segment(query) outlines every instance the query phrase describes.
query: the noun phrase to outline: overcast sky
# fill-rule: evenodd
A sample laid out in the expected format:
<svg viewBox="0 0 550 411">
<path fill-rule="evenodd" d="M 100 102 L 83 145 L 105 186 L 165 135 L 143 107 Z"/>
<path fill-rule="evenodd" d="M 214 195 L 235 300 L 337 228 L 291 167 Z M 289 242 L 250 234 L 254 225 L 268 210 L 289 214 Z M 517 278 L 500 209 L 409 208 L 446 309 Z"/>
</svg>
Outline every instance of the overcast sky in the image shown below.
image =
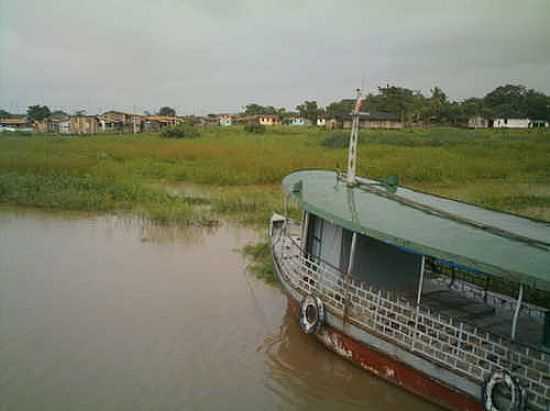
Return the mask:
<svg viewBox="0 0 550 411">
<path fill-rule="evenodd" d="M 143 111 L 155 111 L 162 105 L 172 105 L 180 113 L 232 112 L 251 102 L 292 108 L 306 99 L 318 101 L 322 104 L 353 95 L 354 88 L 363 85 L 367 92 L 389 83 L 427 92 L 437 84 L 453 99 L 483 95 L 497 86 L 508 83 L 520 83 L 550 94 L 550 0 L 427 0 L 375 1 L 365 0 L 315 1 L 285 0 L 272 1 L 250 0 L 0 0 L 0 107 L 9 111 L 24 111 L 27 105 L 39 103 L 71 111 L 84 108 L 90 113 L 111 109 Z"/>
</svg>

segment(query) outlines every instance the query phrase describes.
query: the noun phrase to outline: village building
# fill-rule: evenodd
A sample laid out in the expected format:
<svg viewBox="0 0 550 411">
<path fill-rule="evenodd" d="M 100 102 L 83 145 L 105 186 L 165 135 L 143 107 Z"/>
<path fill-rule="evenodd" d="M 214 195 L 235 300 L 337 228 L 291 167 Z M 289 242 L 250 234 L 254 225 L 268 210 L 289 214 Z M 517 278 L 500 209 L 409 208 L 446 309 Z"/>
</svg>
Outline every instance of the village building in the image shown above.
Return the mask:
<svg viewBox="0 0 550 411">
<path fill-rule="evenodd" d="M 78 115 L 74 116 L 71 116 L 69 122 L 69 130 L 70 134 L 76 134 L 80 135 L 85 134 L 96 134 L 99 129 L 99 121 L 96 116 Z"/>
<path fill-rule="evenodd" d="M 280 125 L 281 123 L 279 116 L 275 115 L 259 115 L 258 118 L 258 123 L 265 126 L 273 126 Z"/>
<path fill-rule="evenodd" d="M 172 127 L 177 125 L 177 118 L 172 116 L 150 115 L 152 116 L 145 116 L 143 123 L 143 131 L 148 132 L 152 132 L 159 131 L 166 127 Z"/>
<path fill-rule="evenodd" d="M 36 120 L 32 122 L 32 126 L 33 132 L 38 133 L 47 133 L 48 131 L 48 119 L 44 119 L 42 120 Z"/>
<path fill-rule="evenodd" d="M 64 113 L 60 112 L 55 114 L 50 115 L 47 119 L 47 130 L 49 133 L 62 134 L 70 134 L 70 116 Z"/>
<path fill-rule="evenodd" d="M 0 118 L 0 131 L 32 131 L 32 123 L 26 117 L 22 116 L 13 116 L 8 118 Z"/>
<path fill-rule="evenodd" d="M 326 117 L 318 117 L 316 121 L 316 125 L 319 127 L 326 127 L 327 125 L 327 121 Z"/>
<path fill-rule="evenodd" d="M 550 124 L 548 121 L 544 120 L 531 120 L 529 127 L 532 128 L 548 128 L 550 125 Z"/>
<path fill-rule="evenodd" d="M 99 121 L 102 132 L 129 132 L 136 133 L 141 131 L 143 126 L 144 116 L 138 114 L 115 111 L 107 111 L 99 116 Z"/>
<path fill-rule="evenodd" d="M 289 116 L 287 120 L 287 124 L 291 126 L 303 126 L 307 125 L 307 121 L 308 122 L 304 117 L 300 116 Z"/>
<path fill-rule="evenodd" d="M 361 114 L 359 121 L 359 128 L 395 129 L 399 129 L 405 127 L 399 115 L 395 113 L 383 112 L 366 112 Z M 332 129 L 337 128 L 350 129 L 352 126 L 352 118 L 350 114 L 340 114 L 334 116 L 326 121 L 327 128 Z"/>
<path fill-rule="evenodd" d="M 229 114 L 220 114 L 218 117 L 219 125 L 223 127 L 232 126 L 233 124 L 233 115 Z"/>
<path fill-rule="evenodd" d="M 530 120 L 526 118 L 520 119 L 502 118 L 498 118 L 493 121 L 493 127 L 496 128 L 529 128 L 529 126 Z"/>
<path fill-rule="evenodd" d="M 489 120 L 485 118 L 480 116 L 475 116 L 477 117 L 473 117 L 469 118 L 468 123 L 468 128 L 475 128 L 473 129 L 482 128 L 488 128 L 489 126 Z"/>
</svg>

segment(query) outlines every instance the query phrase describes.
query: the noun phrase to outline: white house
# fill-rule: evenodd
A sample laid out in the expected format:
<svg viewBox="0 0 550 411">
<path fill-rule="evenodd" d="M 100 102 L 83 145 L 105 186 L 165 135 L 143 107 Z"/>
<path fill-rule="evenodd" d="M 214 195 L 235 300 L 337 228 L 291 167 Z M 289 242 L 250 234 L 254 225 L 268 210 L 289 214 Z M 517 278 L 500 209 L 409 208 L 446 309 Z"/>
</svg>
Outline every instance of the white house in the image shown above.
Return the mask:
<svg viewBox="0 0 550 411">
<path fill-rule="evenodd" d="M 326 118 L 317 118 L 316 125 L 320 127 L 326 127 L 327 123 L 327 122 Z"/>
<path fill-rule="evenodd" d="M 548 121 L 542 120 L 532 120 L 529 125 L 530 128 L 548 128 L 550 124 L 549 123 Z"/>
<path fill-rule="evenodd" d="M 305 124 L 305 119 L 302 117 L 290 117 L 289 119 L 289 123 L 287 123 L 291 126 L 304 126 Z"/>
<path fill-rule="evenodd" d="M 528 119 L 515 119 L 503 118 L 499 118 L 494 120 L 493 125 L 494 128 L 529 128 L 530 126 L 530 120 Z"/>
<path fill-rule="evenodd" d="M 232 124 L 232 116 L 228 114 L 221 114 L 219 118 L 219 122 L 220 126 L 224 127 L 233 125 Z"/>
</svg>

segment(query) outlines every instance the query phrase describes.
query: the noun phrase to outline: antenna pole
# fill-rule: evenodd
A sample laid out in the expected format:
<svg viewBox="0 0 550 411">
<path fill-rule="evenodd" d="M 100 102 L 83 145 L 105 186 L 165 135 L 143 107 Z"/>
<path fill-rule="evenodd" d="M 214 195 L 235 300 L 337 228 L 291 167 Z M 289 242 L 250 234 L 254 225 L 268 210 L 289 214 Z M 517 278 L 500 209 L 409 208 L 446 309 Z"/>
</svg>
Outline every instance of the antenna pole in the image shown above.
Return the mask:
<svg viewBox="0 0 550 411">
<path fill-rule="evenodd" d="M 347 184 L 350 186 L 355 185 L 357 152 L 357 147 L 359 131 L 359 114 L 363 98 L 362 94 L 360 89 L 356 89 L 357 97 L 354 109 L 351 114 L 352 118 L 352 126 L 350 138 L 348 157 Z"/>
</svg>

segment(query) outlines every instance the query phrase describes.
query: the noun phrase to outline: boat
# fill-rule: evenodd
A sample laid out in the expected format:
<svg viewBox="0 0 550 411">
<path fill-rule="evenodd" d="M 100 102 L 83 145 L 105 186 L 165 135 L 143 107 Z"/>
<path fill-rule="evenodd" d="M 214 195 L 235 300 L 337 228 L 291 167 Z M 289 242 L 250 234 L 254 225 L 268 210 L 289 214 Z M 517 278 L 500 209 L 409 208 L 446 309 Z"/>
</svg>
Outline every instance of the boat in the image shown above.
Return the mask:
<svg viewBox="0 0 550 411">
<path fill-rule="evenodd" d="M 475 206 L 470 204 L 401 187 L 396 177 L 380 181 L 356 175 L 357 146 L 362 102 L 360 91 L 353 111 L 347 171 L 301 170 L 286 176 L 282 182 L 285 198 L 285 215 L 274 214 L 270 221 L 269 232 L 273 264 L 279 281 L 288 298 L 288 307 L 304 332 L 321 342 L 330 350 L 362 368 L 427 400 L 451 410 L 550 410 L 550 223 Z M 303 211 L 301 221 L 291 220 L 287 210 L 291 201 Z"/>
</svg>

